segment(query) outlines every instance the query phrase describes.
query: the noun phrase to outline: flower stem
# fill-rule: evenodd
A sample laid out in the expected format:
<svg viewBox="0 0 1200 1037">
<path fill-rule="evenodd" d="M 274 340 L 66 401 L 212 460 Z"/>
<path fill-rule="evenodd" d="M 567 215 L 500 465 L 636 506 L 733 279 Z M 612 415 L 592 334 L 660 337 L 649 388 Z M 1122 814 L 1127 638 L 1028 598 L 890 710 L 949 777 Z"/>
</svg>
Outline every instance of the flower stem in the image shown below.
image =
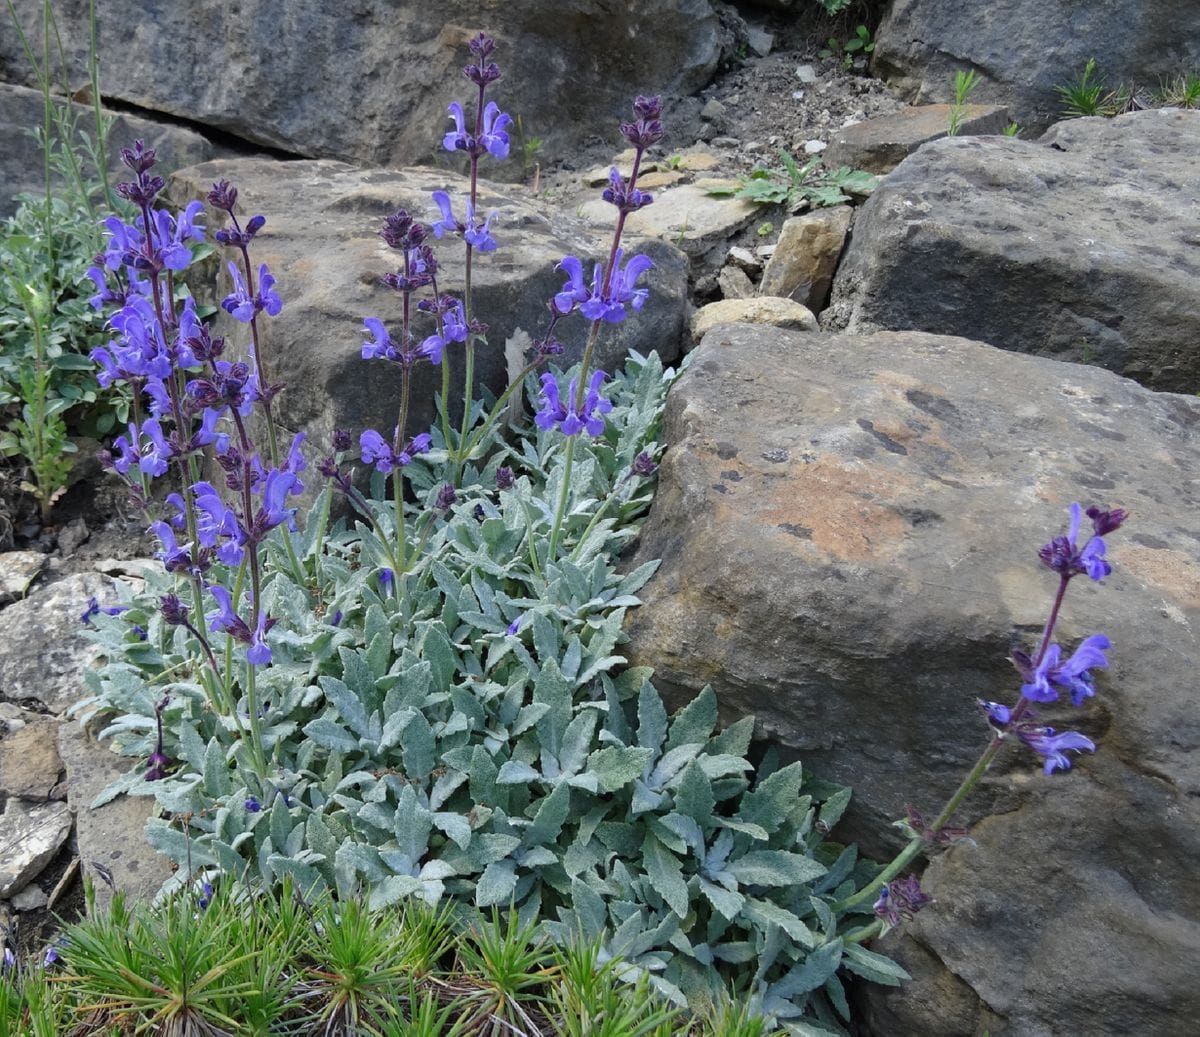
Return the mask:
<svg viewBox="0 0 1200 1037">
<path fill-rule="evenodd" d="M 575 446 L 577 437 L 572 435 L 567 440 L 561 487 L 553 524 L 548 544 L 546 560 L 547 565 L 556 558 L 560 532 L 570 493 L 570 484 Z"/>
</svg>

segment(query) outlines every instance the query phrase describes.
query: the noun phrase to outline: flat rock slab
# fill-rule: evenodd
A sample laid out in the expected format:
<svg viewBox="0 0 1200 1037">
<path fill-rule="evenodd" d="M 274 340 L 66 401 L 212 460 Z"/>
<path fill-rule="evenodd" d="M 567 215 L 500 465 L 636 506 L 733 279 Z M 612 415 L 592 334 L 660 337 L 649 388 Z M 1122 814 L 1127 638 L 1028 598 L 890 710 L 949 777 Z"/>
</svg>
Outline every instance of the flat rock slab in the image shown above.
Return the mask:
<svg viewBox="0 0 1200 1037">
<path fill-rule="evenodd" d="M 830 168 L 848 166 L 879 174 L 888 173 L 909 155 L 930 141 L 948 136 L 953 105 L 934 104 L 905 108 L 893 114 L 867 120 L 836 130 L 823 154 L 823 161 Z M 963 106 L 958 132 L 959 136 L 1000 134 L 1011 122 L 1007 107 L 970 104 Z"/>
<path fill-rule="evenodd" d="M 817 321 L 812 312 L 801 304 L 790 299 L 768 296 L 758 296 L 750 298 L 721 300 L 701 307 L 693 316 L 691 325 L 693 338 L 698 341 L 714 328 L 720 325 L 734 323 L 750 323 L 801 331 L 817 331 Z"/>
<path fill-rule="evenodd" d="M 77 723 L 62 723 L 59 733 L 59 751 L 68 771 L 68 804 L 75 817 L 77 847 L 86 873 L 97 879 L 94 864 L 105 868 L 117 889 L 136 899 L 152 899 L 171 874 L 171 862 L 156 853 L 145 839 L 144 826 L 155 810 L 154 799 L 122 796 L 98 808 L 92 808 L 91 803 L 106 786 L 136 765 L 136 761 L 115 755 L 106 744 L 98 743 Z M 95 885 L 97 911 L 102 915 L 111 899 L 112 891 L 106 882 L 97 880 Z"/>
<path fill-rule="evenodd" d="M 41 552 L 23 551 L 10 551 L 0 554 L 0 607 L 23 597 L 28 591 L 33 582 L 46 566 L 49 557 Z"/>
<path fill-rule="evenodd" d="M 69 576 L 0 611 L 0 644 L 5 648 L 0 654 L 0 696 L 11 701 L 33 701 L 53 713 L 61 713 L 86 695 L 81 674 L 83 669 L 93 664 L 99 653 L 97 647 L 85 638 L 80 618 L 90 597 L 95 596 L 105 601 L 111 596 L 111 581 L 95 572 Z"/>
<path fill-rule="evenodd" d="M 694 261 L 706 258 L 717 247 L 725 248 L 730 237 L 751 223 L 758 212 L 757 206 L 745 200 L 709 194 L 704 181 L 670 188 L 655 195 L 653 204 L 630 214 L 625 225 L 630 236 L 656 238 L 669 242 L 681 249 Z M 595 228 L 612 227 L 613 207 L 599 198 L 582 204 L 581 215 Z"/>
<path fill-rule="evenodd" d="M 960 339 L 915 333 L 807 334 L 737 324 L 709 332 L 669 397 L 662 438 L 668 446 L 653 507 L 628 568 L 658 557 L 663 563 L 627 619 L 630 661 L 656 668 L 655 681 L 675 705 L 711 684 L 727 721 L 755 714 L 760 732 L 820 775 L 853 786 L 854 798 L 838 836 L 880 853 L 900 837 L 890 825 L 911 804 L 931 817 L 954 789 L 988 740 L 975 700 L 1016 701 L 1019 682 L 1007 657 L 1012 647 L 1030 647 L 1042 629 L 1055 589 L 1054 577 L 1038 563 L 1038 547 L 1065 529 L 1071 501 L 1129 508 L 1134 518 L 1109 540 L 1114 571 L 1101 586 L 1081 578 L 1067 596 L 1056 638 L 1070 648 L 1095 631 L 1112 638 L 1112 669 L 1097 674 L 1097 696 L 1083 709 L 1049 706 L 1039 712 L 1051 726 L 1081 730 L 1098 744 L 1069 773 L 1045 777 L 1034 754 L 1014 748 L 1002 755 L 958 816 L 963 824 L 994 815 L 942 860 L 935 908 L 922 913 L 921 939 L 951 973 L 969 982 L 972 1011 L 992 1005 L 1014 1034 L 1121 1033 L 1134 989 L 1143 1032 L 1175 1034 L 1200 1014 L 1200 993 L 1193 982 L 1200 922 L 1200 889 L 1192 879 L 1200 850 L 1200 718 L 1194 698 L 1200 646 L 1200 398 L 1153 392 L 1100 369 L 1023 356 Z M 927 1033 L 929 986 L 888 991 L 896 1023 L 878 1032 Z M 939 1033 L 974 1033 L 981 1015 L 955 1019 Z"/>
<path fill-rule="evenodd" d="M 65 798 L 60 783 L 63 767 L 57 748 L 57 721 L 43 716 L 29 715 L 29 719 L 18 729 L 0 733 L 0 796 L 9 796 L 33 802 Z"/>
<path fill-rule="evenodd" d="M 1006 349 L 1101 366 L 1163 391 L 1194 392 L 1200 385 L 1200 189 L 1195 156 L 1200 153 L 1200 112 L 1156 110 L 1133 113 L 1112 120 L 1086 119 L 1059 124 L 1038 143 L 1001 137 L 942 139 L 925 146 L 891 173 L 857 214 L 853 234 L 837 273 L 823 327 L 861 332 L 912 329 L 966 337 Z"/>
<path fill-rule="evenodd" d="M 71 815 L 67 805 L 59 802 L 41 803 L 29 803 L 14 798 L 9 800 L 0 820 L 0 898 L 5 898 L 19 891 L 36 878 L 55 856 L 71 832 Z"/>
<path fill-rule="evenodd" d="M 463 214 L 468 184 L 456 174 L 420 169 L 370 171 L 335 162 L 289 162 L 242 160 L 207 163 L 178 173 L 169 189 L 177 205 L 206 195 L 214 181 L 225 178 L 238 186 L 244 212 L 266 214 L 268 224 L 255 240 L 252 259 L 272 266 L 284 304 L 281 315 L 263 322 L 264 355 L 271 380 L 287 385 L 280 401 L 283 425 L 307 431 L 314 451 L 326 451 L 334 427 L 393 429 L 399 407 L 401 376 L 397 365 L 361 359 L 364 317 L 377 317 L 393 330 L 400 327 L 402 296 L 378 283 L 383 274 L 397 270 L 403 259 L 377 235 L 385 217 L 402 207 L 426 222 L 439 217 L 430 194 L 447 189 L 459 214 Z M 480 182 L 480 211 L 496 213 L 491 229 L 499 248 L 473 258 L 474 316 L 488 324 L 488 343 L 476 350 L 476 376 L 498 393 L 509 383 L 503 344 L 519 327 L 536 339 L 546 330 L 548 301 L 564 287 L 565 275 L 556 266 L 566 254 L 580 257 L 590 283 L 592 264 L 607 253 L 609 237 L 588 228 L 572 214 L 548 214 L 509 187 Z M 638 283 L 651 291 L 643 310 L 618 325 L 605 325 L 593 362 L 610 370 L 622 363 L 630 347 L 644 353 L 657 348 L 668 362 L 681 348 L 687 302 L 687 261 L 669 244 L 654 241 L 641 248 L 656 264 Z M 441 371 L 425 363 L 416 367 L 408 436 L 427 429 L 433 421 L 433 393 L 441 391 Z M 461 295 L 465 251 L 460 239 L 431 239 L 439 262 L 438 291 Z M 577 314 L 560 322 L 555 332 L 567 350 L 559 359 L 564 367 L 580 358 L 587 334 L 586 322 Z M 211 262 L 189 284 L 216 300 L 230 289 L 224 263 Z M 217 326 L 240 357 L 245 354 L 247 330 L 224 315 Z M 464 362 L 461 345 L 449 348 L 454 376 L 449 400 L 460 401 Z M 431 322 L 414 324 L 420 339 L 434 330 Z"/>
</svg>

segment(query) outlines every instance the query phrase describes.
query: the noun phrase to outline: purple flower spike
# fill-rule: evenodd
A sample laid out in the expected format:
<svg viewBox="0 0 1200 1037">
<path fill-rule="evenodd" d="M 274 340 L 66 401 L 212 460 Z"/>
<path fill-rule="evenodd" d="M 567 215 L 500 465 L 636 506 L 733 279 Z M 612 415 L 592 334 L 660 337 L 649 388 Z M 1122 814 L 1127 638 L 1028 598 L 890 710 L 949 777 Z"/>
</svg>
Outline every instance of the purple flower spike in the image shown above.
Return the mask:
<svg viewBox="0 0 1200 1037">
<path fill-rule="evenodd" d="M 621 268 L 623 250 L 617 249 L 614 258 L 614 267 L 607 291 L 603 291 L 601 270 L 598 264 L 594 269 L 591 287 L 585 285 L 580 261 L 574 256 L 566 256 L 559 265 L 569 276 L 563 288 L 554 298 L 553 304 L 558 313 L 565 315 L 577 307 L 586 319 L 617 323 L 625 320 L 627 304 L 636 312 L 642 308 L 649 294 L 648 289 L 635 287 L 637 280 L 655 264 L 645 255 L 632 256 L 625 267 Z"/>
<path fill-rule="evenodd" d="M 1092 579 L 1098 581 L 1111 573 L 1111 565 L 1105 560 L 1106 546 L 1102 538 L 1103 534 L 1118 529 L 1128 516 L 1123 509 L 1104 511 L 1094 506 L 1089 508 L 1087 513 L 1092 522 L 1095 533 L 1081 549 L 1077 545 L 1083 511 L 1078 503 L 1072 503 L 1069 508 L 1071 519 L 1068 535 L 1056 537 L 1039 550 L 1041 562 L 1067 580 L 1075 575 L 1085 573 Z"/>
<path fill-rule="evenodd" d="M 259 270 L 259 289 L 255 295 L 251 296 L 236 264 L 231 261 L 228 265 L 234 285 L 234 291 L 222 300 L 221 306 L 240 322 L 249 323 L 258 312 L 264 311 L 270 316 L 276 316 L 282 310 L 282 301 L 278 293 L 274 291 L 275 279 L 270 273 L 266 264 L 261 264 Z"/>
<path fill-rule="evenodd" d="M 1051 644 L 1047 649 L 1040 663 L 1032 673 L 1028 682 L 1022 685 L 1021 694 L 1030 701 L 1049 702 L 1057 700 L 1059 690 L 1069 692 L 1074 705 L 1081 706 L 1084 700 L 1094 694 L 1094 682 L 1089 670 L 1096 667 L 1105 668 L 1108 664 L 1104 651 L 1112 647 L 1110 640 L 1102 634 L 1096 634 L 1086 639 L 1068 660 L 1060 663 L 1062 648 L 1057 644 Z"/>
<path fill-rule="evenodd" d="M 1045 757 L 1044 772 L 1048 776 L 1056 770 L 1066 770 L 1071 768 L 1071 761 L 1065 754 L 1067 750 L 1095 752 L 1095 744 L 1080 733 L 1071 731 L 1056 734 L 1054 729 L 1049 726 L 1018 730 L 1019 736 L 1023 742 L 1036 752 Z"/>
<path fill-rule="evenodd" d="M 510 143 L 506 129 L 513 121 L 507 113 L 501 112 L 496 102 L 489 102 L 484 108 L 482 123 L 482 131 L 479 141 L 491 156 L 498 160 L 507 159 Z"/>
<path fill-rule="evenodd" d="M 253 665 L 258 666 L 269 664 L 272 660 L 272 652 L 265 640 L 266 633 L 272 624 L 268 618 L 266 612 L 260 610 L 256 627 L 246 654 L 247 661 Z"/>
<path fill-rule="evenodd" d="M 244 802 L 244 808 L 247 812 L 254 813 L 262 812 L 262 805 L 256 796 L 250 795 Z"/>
<path fill-rule="evenodd" d="M 581 408 L 576 410 L 577 381 L 572 380 L 567 391 L 567 404 L 561 400 L 556 378 L 548 372 L 542 375 L 544 405 L 535 417 L 535 422 L 539 428 L 548 430 L 557 426 L 564 436 L 574 436 L 585 430 L 592 436 L 600 436 L 605 429 L 602 415 L 612 411 L 612 403 L 600 396 L 599 389 L 605 377 L 604 371 L 595 371 L 593 375 Z"/>
</svg>

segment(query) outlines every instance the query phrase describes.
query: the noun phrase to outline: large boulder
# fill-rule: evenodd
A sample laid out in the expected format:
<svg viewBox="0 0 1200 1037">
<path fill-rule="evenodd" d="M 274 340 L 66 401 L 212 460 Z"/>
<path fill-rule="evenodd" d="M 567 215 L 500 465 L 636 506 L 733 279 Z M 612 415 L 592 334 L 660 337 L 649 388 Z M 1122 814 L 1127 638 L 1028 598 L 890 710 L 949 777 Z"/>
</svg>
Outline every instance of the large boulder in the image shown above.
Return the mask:
<svg viewBox="0 0 1200 1037">
<path fill-rule="evenodd" d="M 447 126 L 446 106 L 451 100 L 469 101 L 475 88 L 462 77 L 469 40 L 482 29 L 499 40 L 495 58 L 506 75 L 489 94 L 522 123 L 513 150 L 536 137 L 542 139 L 542 156 L 557 157 L 598 131 L 607 135 L 636 93 L 689 94 L 706 83 L 720 60 L 722 31 L 709 0 L 553 0 L 481 6 L 472 0 L 447 0 L 434 4 L 359 0 L 349 5 L 313 0 L 293 0 L 285 5 L 231 4 L 211 1 L 147 6 L 127 0 L 109 0 L 96 6 L 104 95 L 149 111 L 166 113 L 297 155 L 387 166 L 425 161 L 436 155 Z M 62 0 L 55 6 L 70 68 L 86 69 L 88 0 Z M 0 79 L 29 84 L 30 73 L 16 33 L 0 34 Z M 41 39 L 42 0 L 16 0 L 17 14 L 30 38 Z"/>
<path fill-rule="evenodd" d="M 40 91 L 21 86 L 0 83 L 0 183 L 5 184 L 0 197 L 0 217 L 11 215 L 17 207 L 13 196 L 22 193 L 41 194 L 44 190 L 43 149 L 29 131 L 43 123 L 43 96 Z M 126 113 L 102 109 L 103 116 L 112 120 L 109 136 L 108 171 L 113 184 L 130 177 L 129 170 L 120 162 L 119 150 L 139 138 L 156 149 L 161 169 L 169 171 L 231 153 L 230 149 L 217 146 L 195 130 Z M 94 112 L 91 107 L 73 102 L 58 102 L 69 104 L 70 117 L 80 129 L 94 138 Z M 89 182 L 98 178 L 98 171 L 86 167 L 83 173 Z M 62 181 L 55 176 L 54 187 L 62 187 Z"/>
<path fill-rule="evenodd" d="M 466 195 L 466 179 L 425 169 L 363 171 L 336 161 L 218 160 L 182 171 L 171 181 L 170 192 L 177 205 L 205 195 L 214 181 L 224 178 L 236 184 L 243 213 L 265 213 L 268 222 L 251 249 L 254 263 L 267 262 L 277 277 L 284 306 L 279 317 L 263 320 L 263 354 L 271 381 L 285 383 L 279 413 L 285 428 L 308 431 L 311 442 L 327 445 L 334 427 L 391 429 L 396 424 L 401 382 L 399 369 L 381 360 L 362 361 L 363 319 L 374 316 L 396 329 L 401 319 L 401 296 L 379 284 L 381 275 L 399 269 L 400 257 L 377 235 L 385 216 L 402 207 L 424 219 L 437 211 L 429 197 L 432 190 L 447 189 L 461 215 Z M 476 376 L 498 393 L 507 385 L 504 343 L 518 328 L 537 338 L 546 328 L 548 302 L 562 287 L 565 275 L 555 267 L 566 254 L 580 256 L 590 278 L 592 262 L 607 254 L 609 240 L 568 214 L 547 214 L 511 188 L 480 182 L 479 205 L 483 212 L 497 211 L 491 229 L 500 246 L 494 253 L 476 254 L 473 265 L 474 314 L 489 325 L 488 345 L 476 348 Z M 643 310 L 618 325 L 605 325 L 594 356 L 595 365 L 612 370 L 632 348 L 644 353 L 656 348 L 668 360 L 679 353 L 685 328 L 687 260 L 673 245 L 648 240 L 637 247 L 652 257 L 656 265 L 640 282 L 652 292 Z M 426 364 L 417 368 L 407 434 L 424 430 L 433 422 L 433 393 L 442 391 L 440 370 Z M 464 249 L 457 239 L 432 240 L 440 263 L 438 291 L 460 294 L 464 273 Z M 212 300 L 230 289 L 223 251 L 220 263 L 210 261 L 188 284 Z M 579 359 L 587 332 L 584 320 L 575 314 L 555 330 L 568 352 L 558 359 L 565 365 Z M 216 326 L 242 351 L 248 339 L 246 329 L 222 313 Z M 461 400 L 462 346 L 451 346 L 455 382 L 449 399 Z"/>
<path fill-rule="evenodd" d="M 882 856 L 904 838 L 889 824 L 911 805 L 932 818 L 988 741 L 975 699 L 1014 701 L 1019 681 L 1006 657 L 1012 648 L 1031 646 L 1043 627 L 1056 582 L 1036 558 L 1039 546 L 1064 529 L 1070 501 L 1130 508 L 1134 518 L 1109 540 L 1114 572 L 1102 585 L 1077 579 L 1066 599 L 1056 638 L 1070 646 L 1098 630 L 1113 639 L 1113 668 L 1099 674 L 1097 695 L 1084 709 L 1046 707 L 1044 722 L 1085 732 L 1098 746 L 1068 773 L 1045 777 L 1032 753 L 1010 747 L 960 811 L 957 822 L 979 825 L 929 870 L 937 904 L 921 915 L 917 936 L 931 958 L 921 976 L 873 1008 L 881 1034 L 982 1032 L 1033 1035 L 1135 1032 L 1184 1034 L 1200 1012 L 1193 967 L 1200 944 L 1200 891 L 1192 879 L 1200 843 L 1200 725 L 1194 693 L 1200 606 L 1200 399 L 1152 392 L 1103 370 L 1008 353 L 966 340 L 918 333 L 807 334 L 739 324 L 710 332 L 668 400 L 659 490 L 630 568 L 655 557 L 664 560 L 627 622 L 630 660 L 651 666 L 675 705 L 712 684 L 727 720 L 754 713 L 761 733 L 823 777 L 853 786 L 855 795 L 840 835 Z M 946 989 L 956 991 L 954 1016 L 937 1022 Z"/>
<path fill-rule="evenodd" d="M 1138 112 L 1111 120 L 1091 119 L 1059 123 L 1037 143 L 1001 137 L 944 139 L 927 144 L 889 175 L 859 212 L 837 276 L 823 326 L 860 332 L 912 329 L 967 337 L 1003 348 L 1099 365 L 1161 390 L 1193 392 L 1200 386 L 1200 187 L 1194 156 L 1200 152 L 1200 112 L 1163 111 Z"/>
<path fill-rule="evenodd" d="M 972 99 L 1007 104 L 1020 124 L 1043 129 L 1061 115 L 1064 106 L 1055 87 L 1077 79 L 1090 57 L 1111 85 L 1132 83 L 1149 89 L 1184 70 L 1200 68 L 1200 5 L 1190 0 L 1056 0 L 1011 0 L 1003 4 L 974 4 L 967 15 L 960 0 L 893 0 L 877 32 L 873 68 L 911 102 L 953 101 L 955 72 L 973 68 L 981 79 Z"/>
</svg>

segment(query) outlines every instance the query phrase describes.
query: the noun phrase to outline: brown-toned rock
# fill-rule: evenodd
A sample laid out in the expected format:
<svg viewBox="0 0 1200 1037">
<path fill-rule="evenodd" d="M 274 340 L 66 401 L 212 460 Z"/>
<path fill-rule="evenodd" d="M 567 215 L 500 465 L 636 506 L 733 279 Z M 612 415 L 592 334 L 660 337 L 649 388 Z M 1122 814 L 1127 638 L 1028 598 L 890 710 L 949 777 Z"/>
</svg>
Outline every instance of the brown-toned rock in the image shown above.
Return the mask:
<svg viewBox="0 0 1200 1037">
<path fill-rule="evenodd" d="M 675 704 L 711 684 L 727 721 L 754 713 L 761 734 L 817 774 L 852 786 L 855 795 L 837 836 L 880 853 L 903 837 L 890 824 L 910 805 L 934 817 L 988 741 L 976 699 L 1013 703 L 1021 682 L 1007 656 L 1035 646 L 1057 585 L 1038 559 L 1038 547 L 1066 529 L 1071 501 L 1129 508 L 1134 517 L 1108 539 L 1113 572 L 1099 585 L 1081 576 L 1070 585 L 1055 636 L 1069 651 L 1094 632 L 1112 638 L 1111 668 L 1096 672 L 1096 695 L 1077 710 L 1066 701 L 1038 708 L 1043 724 L 1080 731 L 1097 744 L 1066 773 L 1044 776 L 1040 758 L 1016 743 L 1005 750 L 955 819 L 975 828 L 928 869 L 935 904 L 919 914 L 913 936 L 942 963 L 913 982 L 885 992 L 880 1034 L 1129 1034 L 1187 1035 L 1200 1011 L 1194 964 L 1200 957 L 1200 890 L 1193 878 L 1200 851 L 1200 716 L 1194 700 L 1200 645 L 1200 399 L 1152 391 L 1101 369 L 1024 356 L 960 339 L 911 332 L 828 335 L 733 324 L 706 335 L 668 401 L 658 492 L 629 568 L 656 557 L 663 562 L 626 621 L 631 662 L 655 667 L 655 682 Z M 930 1013 L 958 976 L 965 995 Z"/>
<path fill-rule="evenodd" d="M 791 300 L 766 296 L 756 296 L 751 298 L 722 300 L 705 305 L 693 315 L 691 326 L 693 339 L 699 341 L 715 327 L 723 324 L 740 323 L 749 323 L 800 331 L 817 331 L 817 322 L 812 312 L 802 305 Z"/>
<path fill-rule="evenodd" d="M 77 848 L 86 873 L 97 879 L 96 865 L 104 868 L 118 890 L 138 899 L 151 899 L 171 874 L 170 862 L 151 848 L 144 834 L 146 820 L 155 814 L 156 804 L 152 798 L 121 796 L 99 807 L 92 808 L 92 802 L 108 784 L 137 765 L 136 761 L 118 756 L 76 723 L 62 723 L 59 734 L 59 750 L 68 771 L 68 804 L 75 817 Z M 106 881 L 96 880 L 95 885 L 97 910 L 102 914 L 111 900 L 112 890 Z"/>
<path fill-rule="evenodd" d="M 26 722 L 17 729 L 0 734 L 0 794 L 35 802 L 66 798 L 60 783 L 63 767 L 57 748 L 57 722 L 50 718 L 28 713 Z"/>
<path fill-rule="evenodd" d="M 289 162 L 250 159 L 209 163 L 180 172 L 167 188 L 177 206 L 205 195 L 215 180 L 224 178 L 238 184 L 246 211 L 267 214 L 267 224 L 255 241 L 254 261 L 268 263 L 277 277 L 284 310 L 265 324 L 261 332 L 270 380 L 286 384 L 278 412 L 286 429 L 306 429 L 315 451 L 326 450 L 334 427 L 392 429 L 397 419 L 401 375 L 397 365 L 361 359 L 364 317 L 376 317 L 393 329 L 400 327 L 401 295 L 379 284 L 382 276 L 397 269 L 401 258 L 378 237 L 385 216 L 402 208 L 425 220 L 438 211 L 429 195 L 446 189 L 461 214 L 468 182 L 456 174 L 425 169 L 363 170 L 338 162 Z M 536 338 L 545 331 L 548 301 L 561 290 L 566 276 L 556 266 L 569 253 L 580 258 L 590 282 L 593 264 L 607 256 L 615 209 L 606 203 L 608 227 L 592 229 L 571 218 L 552 221 L 519 190 L 480 180 L 479 207 L 495 214 L 491 228 L 498 250 L 473 257 L 474 316 L 488 324 L 487 344 L 476 349 L 475 377 L 498 395 L 509 382 L 503 344 L 519 328 Z M 630 349 L 677 357 L 686 331 L 687 259 L 669 243 L 648 240 L 635 247 L 655 263 L 638 284 L 651 292 L 644 309 L 600 335 L 593 363 L 611 370 L 621 364 Z M 441 371 L 427 364 L 416 367 L 408 434 L 426 429 L 433 422 L 433 395 L 441 390 Z M 464 251 L 460 239 L 431 240 L 439 263 L 438 291 L 460 295 L 464 276 Z M 586 322 L 576 315 L 559 322 L 555 333 L 565 348 L 564 365 L 580 359 L 587 336 Z M 216 299 L 230 289 L 225 267 L 213 263 L 188 282 L 201 296 Z M 246 328 L 221 313 L 217 327 L 240 356 L 247 343 Z M 451 408 L 461 401 L 464 364 L 461 345 L 451 348 Z M 414 330 L 424 338 L 435 326 L 422 313 Z"/>
<path fill-rule="evenodd" d="M 782 227 L 776 249 L 766 265 L 759 291 L 763 296 L 778 296 L 792 299 L 804 305 L 814 313 L 819 313 L 827 301 L 834 274 L 852 219 L 852 207 L 843 205 L 818 210 L 788 219 Z"/>
<path fill-rule="evenodd" d="M 847 166 L 879 174 L 888 173 L 909 155 L 928 142 L 948 135 L 953 105 L 947 104 L 932 104 L 904 108 L 892 114 L 870 119 L 839 129 L 832 134 L 828 147 L 823 154 L 823 162 L 830 168 Z M 958 136 L 1000 134 L 1010 123 L 1009 110 L 1002 106 L 971 104 L 963 106 Z"/>
</svg>

